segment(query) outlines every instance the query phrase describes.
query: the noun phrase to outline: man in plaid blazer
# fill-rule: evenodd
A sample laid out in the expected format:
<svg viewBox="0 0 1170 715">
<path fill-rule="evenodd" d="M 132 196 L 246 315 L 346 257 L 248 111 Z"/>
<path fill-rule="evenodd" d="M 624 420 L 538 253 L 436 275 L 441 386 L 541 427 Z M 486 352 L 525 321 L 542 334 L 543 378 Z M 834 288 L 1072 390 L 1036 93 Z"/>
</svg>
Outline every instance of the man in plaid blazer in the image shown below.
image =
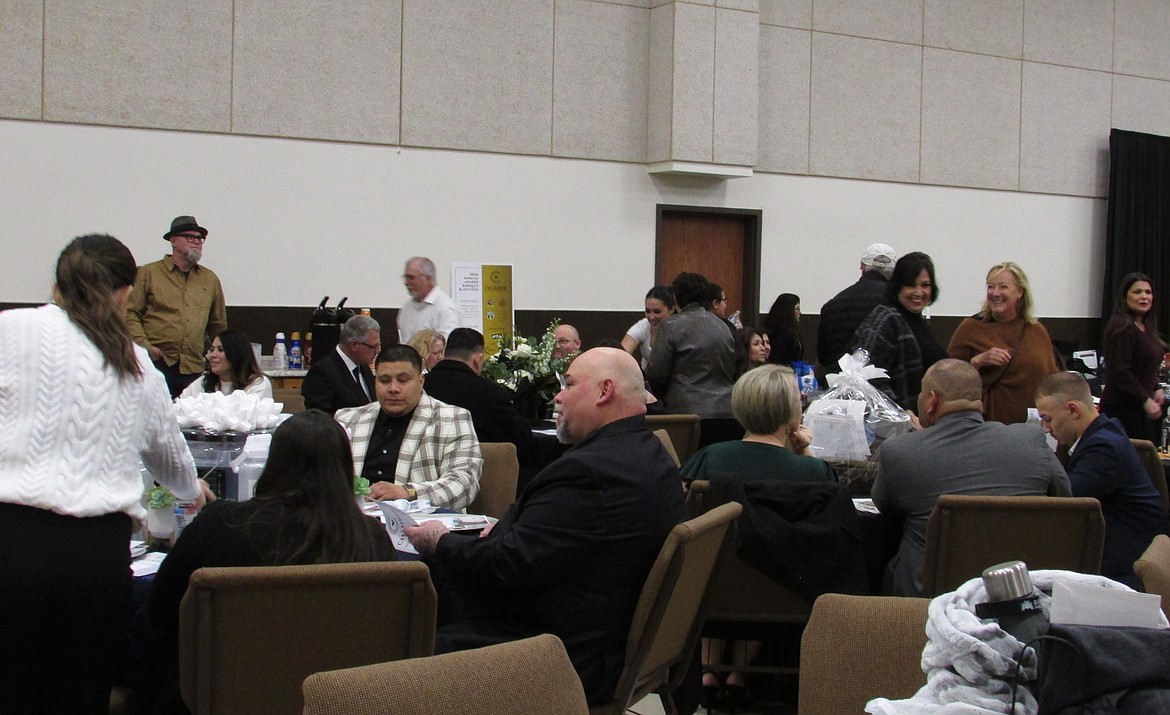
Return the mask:
<svg viewBox="0 0 1170 715">
<path fill-rule="evenodd" d="M 376 402 L 360 407 L 339 410 L 334 418 L 350 433 L 355 472 L 371 481 L 371 497 L 378 499 L 429 499 L 434 506 L 457 510 L 466 508 L 478 493 L 483 461 L 471 416 L 467 410 L 438 401 L 424 394 L 421 359 L 413 348 L 402 344 L 384 349 L 377 357 L 375 382 Z"/>
</svg>

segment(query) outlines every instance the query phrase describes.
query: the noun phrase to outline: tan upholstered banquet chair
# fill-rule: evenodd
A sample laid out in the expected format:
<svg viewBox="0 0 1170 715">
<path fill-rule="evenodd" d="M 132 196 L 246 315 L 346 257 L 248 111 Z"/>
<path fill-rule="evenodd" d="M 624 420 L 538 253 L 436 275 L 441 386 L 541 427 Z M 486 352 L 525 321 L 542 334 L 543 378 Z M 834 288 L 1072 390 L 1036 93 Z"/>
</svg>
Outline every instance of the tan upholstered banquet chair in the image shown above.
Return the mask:
<svg viewBox="0 0 1170 715">
<path fill-rule="evenodd" d="M 674 448 L 669 432 L 665 429 L 656 429 L 653 433 L 662 443 L 664 447 L 674 462 L 676 467 L 681 466 L 681 462 Z"/>
<path fill-rule="evenodd" d="M 980 576 L 987 567 L 1013 560 L 1025 561 L 1029 569 L 1060 569 L 1092 574 L 1100 573 L 1105 524 L 1099 501 L 1093 498 L 942 495 L 936 503 L 928 522 L 923 573 L 924 593 L 931 597 L 954 590 L 966 581 Z"/>
<path fill-rule="evenodd" d="M 876 697 L 898 699 L 910 697 L 927 681 L 920 664 L 922 652 L 927 640 L 925 629 L 929 599 L 825 594 L 817 599 L 802 637 L 800 663 L 799 701 L 798 710 L 801 715 L 836 715 L 862 712 L 867 701 Z"/>
<path fill-rule="evenodd" d="M 555 635 L 545 635 L 472 650 L 312 674 L 303 682 L 304 715 L 483 715 L 487 713 L 506 713 L 510 715 L 586 715 L 589 711 L 583 688 L 560 640 Z"/>
<path fill-rule="evenodd" d="M 427 567 L 419 561 L 294 566 L 203 568 L 194 572 L 180 607 L 180 688 L 184 702 L 195 715 L 212 714 L 296 713 L 302 709 L 301 684 L 305 677 L 315 672 L 433 654 L 436 617 L 436 596 Z M 368 616 L 373 611 L 392 615 L 375 620 Z"/>
<path fill-rule="evenodd" d="M 467 509 L 468 514 L 484 514 L 498 519 L 503 515 L 516 499 L 517 482 L 519 473 L 519 466 L 515 444 L 506 442 L 497 443 L 481 443 L 480 447 L 484 462 L 479 485 L 479 492 Z"/>
<path fill-rule="evenodd" d="M 632 622 L 626 649 L 624 665 L 613 700 L 590 707 L 591 715 L 618 715 L 625 712 L 629 706 L 651 693 L 660 695 L 666 715 L 677 713 L 671 694 L 686 674 L 703 622 L 712 580 L 721 562 L 733 546 L 733 522 L 743 510 L 738 503 L 732 502 L 675 526 L 668 536 L 645 582 Z"/>
<path fill-rule="evenodd" d="M 665 429 L 669 434 L 676 454 L 681 464 L 686 462 L 692 454 L 698 450 L 700 435 L 700 419 L 698 415 L 692 414 L 662 414 L 660 415 L 647 415 L 645 419 L 650 430 Z"/>
<path fill-rule="evenodd" d="M 1163 509 L 1170 510 L 1170 494 L 1168 490 L 1166 476 L 1159 452 L 1153 443 L 1148 440 L 1136 439 L 1131 439 L 1146 472 L 1159 495 L 1161 505 Z"/>
<path fill-rule="evenodd" d="M 1141 580 L 1144 592 L 1160 595 L 1162 599 L 1161 604 L 1162 611 L 1170 619 L 1170 536 L 1164 535 L 1157 535 L 1139 559 L 1134 565 L 1134 570 Z"/>
</svg>

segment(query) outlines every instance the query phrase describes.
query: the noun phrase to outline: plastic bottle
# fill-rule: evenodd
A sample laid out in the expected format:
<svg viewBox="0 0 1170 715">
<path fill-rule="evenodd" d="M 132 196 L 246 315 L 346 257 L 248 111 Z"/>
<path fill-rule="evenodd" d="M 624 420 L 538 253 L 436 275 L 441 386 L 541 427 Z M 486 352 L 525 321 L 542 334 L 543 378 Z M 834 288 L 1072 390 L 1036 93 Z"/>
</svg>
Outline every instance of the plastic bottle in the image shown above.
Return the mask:
<svg viewBox="0 0 1170 715">
<path fill-rule="evenodd" d="M 291 342 L 288 355 L 289 365 L 289 369 L 298 370 L 302 368 L 303 362 L 303 355 L 299 332 L 293 332 L 291 335 Z"/>
<path fill-rule="evenodd" d="M 1161 447 L 1161 451 L 1164 455 L 1170 447 L 1170 413 L 1162 420 Z"/>
<path fill-rule="evenodd" d="M 306 332 L 305 337 L 303 353 L 303 369 L 310 369 L 312 362 L 312 332 Z"/>
<path fill-rule="evenodd" d="M 285 342 L 285 336 L 283 332 L 278 332 L 275 338 L 275 342 L 273 352 L 273 369 L 278 370 L 288 370 L 288 357 L 287 348 Z"/>
</svg>

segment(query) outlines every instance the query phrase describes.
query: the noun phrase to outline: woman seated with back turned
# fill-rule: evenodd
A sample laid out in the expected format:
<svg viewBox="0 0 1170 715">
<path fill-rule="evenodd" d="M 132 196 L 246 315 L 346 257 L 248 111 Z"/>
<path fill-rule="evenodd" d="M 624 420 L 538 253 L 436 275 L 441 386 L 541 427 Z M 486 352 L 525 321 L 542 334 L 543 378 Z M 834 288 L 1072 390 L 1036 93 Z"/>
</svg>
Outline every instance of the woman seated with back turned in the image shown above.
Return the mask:
<svg viewBox="0 0 1170 715">
<path fill-rule="evenodd" d="M 396 554 L 382 523 L 361 513 L 353 493 L 354 469 L 348 437 L 342 427 L 327 413 L 314 409 L 292 416 L 274 432 L 268 461 L 257 481 L 254 498 L 245 502 L 219 501 L 208 506 L 186 527 L 162 564 L 153 583 L 149 601 L 149 618 L 160 640 L 160 657 L 175 658 L 171 676 L 177 685 L 177 636 L 180 604 L 192 573 L 201 567 L 290 565 L 386 561 L 396 560 Z M 164 687 L 165 711 L 183 712 L 176 687 Z"/>
<path fill-rule="evenodd" d="M 184 389 L 179 397 L 192 397 L 205 393 L 220 392 L 227 395 L 242 389 L 245 393 L 272 399 L 272 383 L 260 370 L 249 339 L 241 330 L 225 329 L 214 338 L 206 354 L 209 371 L 200 379 L 193 382 Z"/>
<path fill-rule="evenodd" d="M 743 440 L 713 444 L 697 452 L 682 466 L 681 475 L 686 482 L 734 477 L 746 480 L 780 480 L 798 482 L 837 482 L 836 474 L 828 463 L 807 454 L 812 434 L 801 423 L 800 394 L 793 371 L 790 367 L 768 364 L 749 370 L 734 384 L 731 401 L 733 414 L 746 430 Z M 730 706 L 739 705 L 745 698 L 745 678 L 739 671 L 728 674 L 724 685 Z M 703 698 L 709 707 L 717 703 L 721 686 L 716 672 L 704 672 L 703 677 Z M 724 658 L 724 641 L 717 639 L 703 639 L 703 663 L 721 662 Z M 736 648 L 732 660 L 736 666 L 750 663 L 758 649 L 758 642 L 749 641 Z"/>
</svg>

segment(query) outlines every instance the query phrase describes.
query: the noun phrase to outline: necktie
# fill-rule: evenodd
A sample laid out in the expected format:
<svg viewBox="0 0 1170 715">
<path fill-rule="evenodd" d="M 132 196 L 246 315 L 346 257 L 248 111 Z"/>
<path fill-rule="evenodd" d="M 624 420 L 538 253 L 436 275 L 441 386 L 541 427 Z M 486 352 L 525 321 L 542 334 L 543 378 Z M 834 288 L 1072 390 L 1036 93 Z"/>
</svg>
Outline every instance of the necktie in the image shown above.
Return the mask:
<svg viewBox="0 0 1170 715">
<path fill-rule="evenodd" d="M 360 366 L 356 366 L 353 370 L 353 374 L 363 394 L 368 398 L 369 396 L 361 376 Z"/>
</svg>

